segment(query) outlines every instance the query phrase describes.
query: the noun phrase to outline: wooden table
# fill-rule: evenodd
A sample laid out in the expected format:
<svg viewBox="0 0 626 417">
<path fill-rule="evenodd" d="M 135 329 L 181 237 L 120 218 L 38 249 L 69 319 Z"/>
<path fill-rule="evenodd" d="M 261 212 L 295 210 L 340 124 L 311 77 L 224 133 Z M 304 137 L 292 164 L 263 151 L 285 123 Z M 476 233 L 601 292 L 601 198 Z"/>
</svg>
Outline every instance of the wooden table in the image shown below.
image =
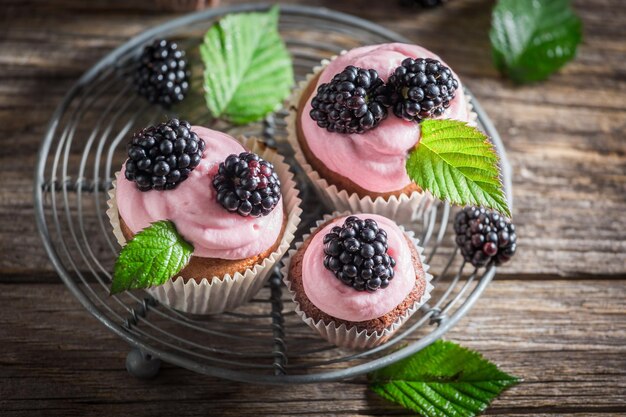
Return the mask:
<svg viewBox="0 0 626 417">
<path fill-rule="evenodd" d="M 525 381 L 497 399 L 487 413 L 511 415 L 626 415 L 626 116 L 626 8 L 622 1 L 578 0 L 574 6 L 583 19 L 585 38 L 577 59 L 545 83 L 517 88 L 498 76 L 491 63 L 488 35 L 491 2 L 455 0 L 433 11 L 407 11 L 390 2 L 364 0 L 344 2 L 318 0 L 305 3 L 337 8 L 380 23 L 439 53 L 459 74 L 477 96 L 503 136 L 514 171 L 515 220 L 520 230 L 519 253 L 511 264 L 503 268 L 472 311 L 446 337 L 479 351 Z M 166 364 L 159 377 L 145 382 L 129 376 L 122 366 L 128 347 L 85 311 L 60 282 L 42 247 L 36 231 L 31 193 L 33 169 L 37 150 L 51 114 L 71 84 L 98 59 L 131 36 L 174 15 L 133 9 L 132 2 L 83 1 L 75 0 L 34 1 L 4 0 L 1 10 L 0 40 L 0 254 L 0 416 L 229 415 L 408 415 L 405 411 L 366 392 L 363 378 L 351 382 L 281 387 L 252 386 L 205 377 Z"/>
</svg>

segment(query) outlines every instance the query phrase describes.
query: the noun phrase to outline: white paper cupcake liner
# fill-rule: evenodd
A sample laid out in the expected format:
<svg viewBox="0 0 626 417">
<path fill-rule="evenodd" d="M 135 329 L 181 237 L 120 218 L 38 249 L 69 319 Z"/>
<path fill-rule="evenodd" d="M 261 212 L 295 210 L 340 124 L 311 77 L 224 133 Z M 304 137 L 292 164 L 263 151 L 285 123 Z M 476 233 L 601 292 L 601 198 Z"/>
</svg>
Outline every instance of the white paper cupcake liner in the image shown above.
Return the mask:
<svg viewBox="0 0 626 417">
<path fill-rule="evenodd" d="M 335 218 L 350 215 L 347 211 L 342 213 L 336 212 L 329 215 L 325 215 L 322 219 L 317 221 L 316 226 L 312 228 L 309 233 L 304 235 L 300 241 L 296 243 L 295 249 L 290 250 L 287 257 L 282 262 L 281 274 L 295 305 L 295 311 L 307 325 L 318 332 L 324 339 L 337 346 L 352 349 L 367 349 L 384 343 L 424 304 L 430 299 L 433 288 L 431 283 L 432 275 L 428 273 L 429 266 L 425 262 L 423 250 L 419 245 L 419 241 L 412 232 L 399 225 L 398 226 L 414 244 L 422 263 L 426 281 L 425 290 L 421 298 L 405 311 L 406 312 L 392 324 L 381 331 L 369 332 L 364 329 L 359 331 L 356 326 L 347 327 L 345 323 L 337 326 L 335 322 L 326 323 L 321 319 L 316 321 L 301 310 L 300 305 L 296 300 L 296 294 L 291 288 L 291 282 L 289 278 L 289 269 L 292 257 L 307 239 L 322 225 Z"/>
<path fill-rule="evenodd" d="M 325 179 L 308 163 L 299 143 L 296 124 L 297 111 L 300 104 L 301 96 L 311 81 L 337 56 L 333 56 L 329 59 L 322 60 L 319 66 L 314 67 L 312 72 L 307 75 L 303 81 L 299 82 L 289 100 L 289 112 L 286 118 L 287 139 L 294 151 L 296 160 L 312 183 L 319 197 L 329 206 L 339 211 L 350 211 L 356 213 L 360 212 L 377 214 L 394 219 L 397 223 L 406 224 L 421 218 L 434 201 L 434 197 L 429 192 L 419 192 L 415 191 L 410 194 L 403 194 L 399 196 L 391 196 L 386 198 L 380 197 L 373 199 L 369 196 L 361 198 L 355 193 L 350 194 L 345 190 L 341 190 L 336 186 L 331 184 Z M 469 125 L 477 126 L 477 115 L 473 110 L 469 95 L 465 95 L 470 115 Z M 348 51 L 343 51 L 342 55 Z"/>
<path fill-rule="evenodd" d="M 221 277 L 195 277 L 200 280 L 188 279 L 186 283 L 181 276 L 171 278 L 163 285 L 146 289 L 156 300 L 177 310 L 188 313 L 202 315 L 215 314 L 234 309 L 247 301 L 262 288 L 268 278 L 273 267 L 284 255 L 294 238 L 295 233 L 300 222 L 300 216 L 302 212 L 294 177 L 283 157 L 254 138 L 239 138 L 242 144 L 248 149 L 273 164 L 281 183 L 282 199 L 287 219 L 285 229 L 277 249 L 264 259 L 262 263 L 256 265 L 251 269 L 246 270 L 244 274 L 238 272 L 233 275 L 228 274 Z M 120 225 L 115 191 L 116 181 L 113 181 L 113 187 L 109 192 L 108 208 L 107 213 L 113 228 L 113 232 L 118 242 L 123 247 L 126 243 Z"/>
</svg>

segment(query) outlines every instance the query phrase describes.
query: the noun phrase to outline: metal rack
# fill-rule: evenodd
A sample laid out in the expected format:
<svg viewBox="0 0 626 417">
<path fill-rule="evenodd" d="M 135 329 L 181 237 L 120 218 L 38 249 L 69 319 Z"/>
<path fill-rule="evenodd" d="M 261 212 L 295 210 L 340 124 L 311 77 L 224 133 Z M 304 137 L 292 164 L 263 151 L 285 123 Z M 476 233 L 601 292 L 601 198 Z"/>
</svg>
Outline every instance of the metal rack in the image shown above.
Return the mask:
<svg viewBox="0 0 626 417">
<path fill-rule="evenodd" d="M 38 227 L 45 247 L 58 273 L 72 293 L 87 310 L 133 347 L 126 361 L 129 372 L 142 378 L 157 374 L 161 360 L 208 375 L 240 381 L 273 384 L 331 381 L 353 377 L 385 366 L 420 350 L 440 337 L 466 314 L 495 275 L 495 267 L 479 271 L 463 263 L 449 235 L 450 205 L 436 204 L 413 228 L 420 238 L 433 274 L 435 289 L 430 300 L 387 344 L 362 352 L 347 351 L 330 345 L 321 339 L 297 317 L 277 271 L 251 302 L 235 311 L 208 317 L 193 317 L 156 303 L 147 293 L 137 292 L 109 296 L 108 291 L 113 263 L 119 248 L 112 235 L 105 212 L 107 196 L 113 174 L 123 163 L 125 141 L 134 130 L 171 115 L 179 115 L 193 123 L 209 126 L 236 134 L 251 134 L 264 137 L 292 162 L 303 197 L 304 213 L 301 232 L 307 230 L 327 209 L 318 206 L 306 181 L 293 161 L 293 155 L 285 141 L 285 126 L 280 111 L 262 122 L 242 127 L 234 127 L 212 119 L 205 108 L 201 90 L 201 64 L 197 55 L 197 46 L 207 28 L 224 14 L 268 9 L 262 5 L 245 5 L 237 7 L 212 9 L 173 20 L 139 35 L 109 54 L 83 75 L 68 93 L 53 116 L 41 147 L 36 169 L 34 193 Z M 292 54 L 297 80 L 301 79 L 322 59 L 356 46 L 394 41 L 407 42 L 403 37 L 370 22 L 324 9 L 295 6 L 282 6 L 279 30 Z M 167 113 L 162 109 L 151 106 L 133 93 L 128 74 L 133 59 L 145 43 L 156 37 L 176 38 L 188 51 L 193 69 L 192 93 L 181 105 Z M 472 100 L 481 128 L 490 136 L 500 156 L 505 189 L 510 199 L 510 169 L 499 135 L 477 101 Z"/>
</svg>

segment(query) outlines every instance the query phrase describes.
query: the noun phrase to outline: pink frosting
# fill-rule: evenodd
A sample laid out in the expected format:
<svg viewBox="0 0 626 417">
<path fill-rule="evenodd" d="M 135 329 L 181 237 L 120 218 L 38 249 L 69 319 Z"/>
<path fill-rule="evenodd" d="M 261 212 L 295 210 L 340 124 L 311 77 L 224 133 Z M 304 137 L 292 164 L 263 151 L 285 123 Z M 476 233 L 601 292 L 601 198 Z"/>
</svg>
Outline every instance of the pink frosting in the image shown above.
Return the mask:
<svg viewBox="0 0 626 417">
<path fill-rule="evenodd" d="M 420 128 L 418 123 L 404 121 L 391 113 L 379 126 L 363 134 L 343 134 L 333 133 L 319 127 L 309 116 L 312 94 L 303 110 L 300 121 L 301 128 L 311 151 L 327 168 L 349 179 L 366 190 L 383 193 L 402 189 L 411 183 L 405 169 L 407 152 L 416 145 L 420 137 Z M 430 51 L 418 46 L 399 43 L 391 43 L 357 48 L 332 60 L 320 75 L 317 86 L 330 81 L 332 77 L 349 65 L 376 70 L 381 78 L 385 81 L 406 57 L 441 59 Z M 469 121 L 469 114 L 460 81 L 455 98 L 442 117 L 464 121 Z"/>
<path fill-rule="evenodd" d="M 345 217 L 335 219 L 315 234 L 304 255 L 302 266 L 302 280 L 305 293 L 308 299 L 319 309 L 332 317 L 353 322 L 365 321 L 381 317 L 393 310 L 406 298 L 413 289 L 416 283 L 416 272 L 413 264 L 411 251 L 404 234 L 393 221 L 382 216 L 371 214 L 356 214 L 361 219 L 372 218 L 388 233 L 388 254 L 396 259 L 395 274 L 388 287 L 374 292 L 358 291 L 344 284 L 329 270 L 323 266 L 324 252 L 323 238 L 335 226 L 344 224 Z"/>
<path fill-rule="evenodd" d="M 238 154 L 245 151 L 244 147 L 228 134 L 193 125 L 192 130 L 205 142 L 206 148 L 201 162 L 191 173 L 188 178 L 174 190 L 141 192 L 136 188 L 135 183 L 127 180 L 124 175 L 124 166 L 118 178 L 116 196 L 120 216 L 133 233 L 137 233 L 155 221 L 164 220 L 172 221 L 181 235 L 194 246 L 194 256 L 227 259 L 242 259 L 260 254 L 270 248 L 278 238 L 282 227 L 283 217 L 283 205 L 279 204 L 269 215 L 260 217 L 244 217 L 227 211 L 217 202 L 215 189 L 212 185 L 212 180 L 222 162 L 231 154 Z"/>
</svg>

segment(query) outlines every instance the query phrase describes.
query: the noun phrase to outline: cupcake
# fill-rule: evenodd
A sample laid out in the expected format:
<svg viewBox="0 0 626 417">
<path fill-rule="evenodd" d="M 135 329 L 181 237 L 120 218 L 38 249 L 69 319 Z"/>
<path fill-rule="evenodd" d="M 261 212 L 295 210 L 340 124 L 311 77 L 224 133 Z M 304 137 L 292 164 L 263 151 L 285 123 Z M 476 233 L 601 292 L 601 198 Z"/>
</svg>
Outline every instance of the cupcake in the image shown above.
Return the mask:
<svg viewBox="0 0 626 417">
<path fill-rule="evenodd" d="M 475 124 L 476 119 L 459 79 L 438 56 L 420 46 L 397 43 L 359 47 L 324 62 L 311 73 L 293 94 L 288 120 L 289 140 L 300 163 L 323 200 L 336 209 L 378 213 L 402 222 L 413 220 L 429 206 L 432 198 L 409 179 L 405 167 L 408 153 L 420 141 L 420 121 L 425 118 L 448 118 Z"/>
<path fill-rule="evenodd" d="M 187 265 L 162 285 L 146 289 L 159 301 L 181 311 L 197 314 L 210 314 L 232 309 L 246 301 L 262 287 L 272 267 L 290 245 L 299 221 L 299 201 L 292 175 L 280 156 L 254 139 L 239 141 L 229 135 L 174 119 L 166 123 L 144 129 L 135 135 L 128 147 L 129 158 L 116 176 L 116 183 L 110 195 L 108 214 L 119 242 L 123 246 L 137 234 L 155 222 L 166 220 L 172 222 L 180 236 L 194 248 Z"/>
<path fill-rule="evenodd" d="M 406 231 L 392 220 L 376 214 L 358 214 L 349 216 L 337 213 L 333 216 L 327 216 L 291 251 L 282 269 L 283 276 L 296 305 L 296 311 L 306 323 L 328 341 L 338 346 L 357 349 L 371 347 L 385 342 L 430 297 L 431 277 L 424 262 L 422 251 L 412 233 Z"/>
</svg>

